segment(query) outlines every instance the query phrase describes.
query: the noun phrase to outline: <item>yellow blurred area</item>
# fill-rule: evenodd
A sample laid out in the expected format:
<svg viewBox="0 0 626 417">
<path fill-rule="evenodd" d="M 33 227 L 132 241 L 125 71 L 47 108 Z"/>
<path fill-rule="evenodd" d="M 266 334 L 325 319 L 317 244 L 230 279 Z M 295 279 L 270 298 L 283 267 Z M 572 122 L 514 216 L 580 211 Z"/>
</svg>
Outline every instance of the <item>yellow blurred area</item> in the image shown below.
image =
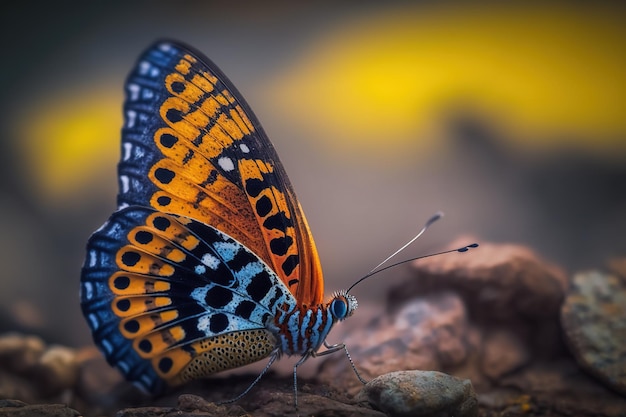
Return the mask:
<svg viewBox="0 0 626 417">
<path fill-rule="evenodd" d="M 587 7 L 583 4 L 555 6 L 493 4 L 482 8 L 469 3 L 444 7 L 405 7 L 367 17 L 329 31 L 300 56 L 298 61 L 279 75 L 272 86 L 284 117 L 295 119 L 304 129 L 314 132 L 319 139 L 335 146 L 367 151 L 418 140 L 437 139 L 424 132 L 444 121 L 448 111 L 463 110 L 488 119 L 492 124 L 514 130 L 515 136 L 529 146 L 562 144 L 612 147 L 626 135 L 626 95 L 626 58 L 625 49 L 626 29 L 620 12 L 596 5 Z"/>
<path fill-rule="evenodd" d="M 480 7 L 467 3 L 445 6 L 397 6 L 345 20 L 329 29 L 322 24 L 310 44 L 279 69 L 272 80 L 256 79 L 276 119 L 287 129 L 304 132 L 328 145 L 331 151 L 357 150 L 371 153 L 441 139 L 438 135 L 428 133 L 444 124 L 450 112 L 463 111 L 487 119 L 489 123 L 516 133 L 506 135 L 526 146 L 573 145 L 614 148 L 626 134 L 626 95 L 626 55 L 623 41 L 626 37 L 626 28 L 619 13 L 607 6 L 563 5 L 540 6 L 490 4 Z M 49 203 L 76 194 L 95 183 L 104 171 L 111 172 L 119 153 L 123 85 L 107 86 L 107 80 L 100 80 L 88 89 L 51 93 L 34 109 L 28 109 L 16 123 L 18 127 L 18 145 L 35 186 Z"/>
<path fill-rule="evenodd" d="M 119 156 L 120 140 L 120 131 L 122 123 L 121 85 L 117 91 L 102 88 L 72 92 L 64 92 L 58 96 L 52 94 L 35 108 L 28 108 L 29 114 L 22 114 L 23 120 L 19 121 L 20 133 L 19 150 L 24 159 L 38 193 L 48 203 L 60 203 L 70 195 L 79 196 L 82 189 L 97 183 L 103 172 L 111 173 Z"/>
</svg>

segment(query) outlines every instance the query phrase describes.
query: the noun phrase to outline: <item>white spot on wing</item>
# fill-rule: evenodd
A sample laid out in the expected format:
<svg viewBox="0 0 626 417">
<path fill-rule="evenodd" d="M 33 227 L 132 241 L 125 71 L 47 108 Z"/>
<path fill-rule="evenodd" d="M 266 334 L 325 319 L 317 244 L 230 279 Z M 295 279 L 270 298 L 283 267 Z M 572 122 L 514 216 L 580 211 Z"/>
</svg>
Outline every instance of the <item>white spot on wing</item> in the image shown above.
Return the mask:
<svg viewBox="0 0 626 417">
<path fill-rule="evenodd" d="M 127 86 L 128 91 L 129 95 L 128 98 L 130 101 L 135 101 L 139 98 L 139 94 L 141 89 L 141 87 L 136 84 L 130 82 Z"/>
<path fill-rule="evenodd" d="M 218 159 L 218 164 L 224 171 L 229 172 L 233 170 L 234 170 L 234 164 L 231 158 L 226 157 L 222 157 Z"/>
<path fill-rule="evenodd" d="M 128 142 L 124 142 L 123 145 L 123 161 L 126 161 L 130 159 L 131 154 L 133 146 L 132 144 Z"/>
<path fill-rule="evenodd" d="M 202 332 L 207 336 L 212 336 L 212 332 L 209 329 L 210 323 L 209 316 L 206 316 L 206 315 L 199 318 L 197 324 L 197 329 Z"/>
<path fill-rule="evenodd" d="M 134 110 L 128 110 L 126 113 L 127 119 L 126 124 L 127 128 L 133 128 L 135 124 L 136 120 L 137 114 Z"/>
<path fill-rule="evenodd" d="M 121 192 L 123 193 L 127 193 L 129 190 L 129 180 L 128 176 L 124 175 L 120 175 L 119 177 L 121 188 Z"/>
<path fill-rule="evenodd" d="M 91 300 L 93 296 L 93 285 L 89 282 L 84 282 L 83 285 L 83 295 L 87 300 Z"/>
<path fill-rule="evenodd" d="M 140 75 L 146 75 L 150 69 L 151 68 L 151 64 L 149 62 L 145 61 L 141 61 L 138 65 L 138 71 Z"/>
<path fill-rule="evenodd" d="M 217 270 L 218 267 L 220 263 L 220 260 L 214 256 L 210 254 L 207 253 L 202 256 L 202 263 L 207 266 L 213 270 Z"/>
<path fill-rule="evenodd" d="M 89 267 L 95 267 L 97 262 L 97 252 L 94 250 L 90 250 L 89 253 Z"/>
<path fill-rule="evenodd" d="M 241 151 L 244 153 L 249 153 L 250 151 L 249 147 L 245 144 L 241 144 L 240 147 Z"/>
<path fill-rule="evenodd" d="M 194 268 L 194 272 L 199 275 L 203 275 L 206 271 L 206 267 L 203 265 L 198 265 Z"/>
</svg>

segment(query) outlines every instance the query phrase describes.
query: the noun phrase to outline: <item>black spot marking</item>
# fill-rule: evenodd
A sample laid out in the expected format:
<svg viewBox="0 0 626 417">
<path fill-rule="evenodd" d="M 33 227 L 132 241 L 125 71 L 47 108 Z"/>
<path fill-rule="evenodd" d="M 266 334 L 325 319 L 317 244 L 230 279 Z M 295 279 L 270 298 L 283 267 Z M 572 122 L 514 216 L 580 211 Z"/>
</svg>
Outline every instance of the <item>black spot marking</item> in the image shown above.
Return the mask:
<svg viewBox="0 0 626 417">
<path fill-rule="evenodd" d="M 138 346 L 140 350 L 146 353 L 148 353 L 152 351 L 152 345 L 150 341 L 146 339 L 144 339 L 139 342 Z"/>
<path fill-rule="evenodd" d="M 271 200 L 267 196 L 263 196 L 257 200 L 256 203 L 256 210 L 257 214 L 261 217 L 264 217 L 268 215 L 271 211 L 273 207 Z"/>
<path fill-rule="evenodd" d="M 289 236 L 277 238 L 270 240 L 270 249 L 273 254 L 280 256 L 282 256 L 286 254 L 293 243 L 293 238 Z"/>
<path fill-rule="evenodd" d="M 176 81 L 171 84 L 171 87 L 173 92 L 178 94 L 182 93 L 185 89 L 185 84 L 182 82 Z"/>
<path fill-rule="evenodd" d="M 137 264 L 141 258 L 141 256 L 139 253 L 131 251 L 127 251 L 122 254 L 121 259 L 122 263 L 126 266 L 132 267 L 133 266 Z"/>
<path fill-rule="evenodd" d="M 173 109 L 168 109 L 166 115 L 166 119 L 171 122 L 174 123 L 181 122 L 179 121 L 183 120 L 183 116 L 180 110 L 171 108 Z"/>
<path fill-rule="evenodd" d="M 164 231 L 171 226 L 171 222 L 168 218 L 159 216 L 160 217 L 155 217 L 153 221 L 153 224 L 155 228 L 161 231 Z"/>
<path fill-rule="evenodd" d="M 113 283 L 114 287 L 117 289 L 122 290 L 128 288 L 130 284 L 130 278 L 126 276 L 120 276 L 116 277 Z"/>
<path fill-rule="evenodd" d="M 270 306 L 274 306 L 277 301 L 283 296 L 283 292 L 282 291 L 279 287 L 275 287 L 275 295 L 270 300 L 268 304 Z"/>
<path fill-rule="evenodd" d="M 288 285 L 289 287 L 293 285 L 298 284 L 299 280 L 297 279 L 293 279 L 289 281 Z"/>
<path fill-rule="evenodd" d="M 127 299 L 122 299 L 117 301 L 116 305 L 118 309 L 119 310 L 124 312 L 129 310 L 131 305 L 130 301 Z"/>
<path fill-rule="evenodd" d="M 195 208 L 198 208 L 199 207 L 201 202 L 207 198 L 208 198 L 208 194 L 205 192 L 201 190 L 197 192 L 195 200 L 193 204 Z"/>
<path fill-rule="evenodd" d="M 266 188 L 263 181 L 255 178 L 252 178 L 247 180 L 245 185 L 246 191 L 250 196 L 255 197 L 256 197 Z"/>
<path fill-rule="evenodd" d="M 266 271 L 262 271 L 252 278 L 250 283 L 246 288 L 247 292 L 253 300 L 258 302 L 264 298 L 272 287 L 272 281 Z"/>
<path fill-rule="evenodd" d="M 188 163 L 193 157 L 195 153 L 194 151 L 190 149 L 184 157 L 182 162 L 183 164 L 184 165 Z"/>
<path fill-rule="evenodd" d="M 291 255 L 287 257 L 287 259 L 283 262 L 282 267 L 282 269 L 285 274 L 285 275 L 289 276 L 298 265 L 299 263 L 299 259 L 298 255 Z"/>
<path fill-rule="evenodd" d="M 213 183 L 217 180 L 218 174 L 217 170 L 214 169 L 213 168 L 207 177 L 200 185 L 202 187 L 206 187 L 213 184 Z"/>
<path fill-rule="evenodd" d="M 156 179 L 163 184 L 168 184 L 173 180 L 175 176 L 175 172 L 165 168 L 157 168 L 154 174 Z"/>
<path fill-rule="evenodd" d="M 227 328 L 229 323 L 228 318 L 225 314 L 219 313 L 211 316 L 209 323 L 209 330 L 214 333 L 221 333 Z"/>
<path fill-rule="evenodd" d="M 144 245 L 150 243 L 153 239 L 153 234 L 147 231 L 139 231 L 135 234 L 135 238 L 137 242 Z"/>
<path fill-rule="evenodd" d="M 171 202 L 171 198 L 167 196 L 159 196 L 156 201 L 159 205 L 163 207 L 168 206 Z"/>
<path fill-rule="evenodd" d="M 205 298 L 205 303 L 209 306 L 217 309 L 222 308 L 228 304 L 232 300 L 233 296 L 232 291 L 228 289 L 219 286 L 215 286 L 207 291 Z"/>
<path fill-rule="evenodd" d="M 256 262 L 256 258 L 248 252 L 243 250 L 237 252 L 232 260 L 228 261 L 228 265 L 231 269 L 236 270 L 240 270 L 247 266 L 252 262 Z"/>
<path fill-rule="evenodd" d="M 161 135 L 160 140 L 161 145 L 167 148 L 171 148 L 178 142 L 178 138 L 175 136 L 171 134 L 167 133 Z"/>
<path fill-rule="evenodd" d="M 243 300 L 236 308 L 235 311 L 235 315 L 245 319 L 249 319 L 256 305 L 252 302 L 247 300 Z"/>
<path fill-rule="evenodd" d="M 163 373 L 168 373 L 171 369 L 173 365 L 173 360 L 168 357 L 164 357 L 159 360 L 158 366 L 159 370 Z"/>
<path fill-rule="evenodd" d="M 124 328 L 129 332 L 132 333 L 136 333 L 140 328 L 140 327 L 139 323 L 135 320 L 129 320 L 124 324 Z"/>
<path fill-rule="evenodd" d="M 283 212 L 276 213 L 278 214 L 267 217 L 263 223 L 264 227 L 269 230 L 276 229 L 286 234 L 287 229 L 292 226 L 292 222 L 287 218 Z"/>
</svg>

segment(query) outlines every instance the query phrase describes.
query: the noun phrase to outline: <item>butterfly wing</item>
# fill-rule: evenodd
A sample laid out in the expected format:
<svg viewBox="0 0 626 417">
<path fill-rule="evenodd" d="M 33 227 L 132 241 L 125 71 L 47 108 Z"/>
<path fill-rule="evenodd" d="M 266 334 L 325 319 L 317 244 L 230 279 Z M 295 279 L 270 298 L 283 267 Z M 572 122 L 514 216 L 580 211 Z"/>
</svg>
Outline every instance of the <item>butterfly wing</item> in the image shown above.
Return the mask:
<svg viewBox="0 0 626 417">
<path fill-rule="evenodd" d="M 125 123 L 122 134 L 122 158 L 118 168 L 120 188 L 118 203 L 120 208 L 134 205 L 149 206 L 159 211 L 183 215 L 211 225 L 229 235 L 246 246 L 272 268 L 301 304 L 311 305 L 321 303 L 323 295 L 323 279 L 317 251 L 303 212 L 276 153 L 260 124 L 238 91 L 211 61 L 191 48 L 172 42 L 158 42 L 144 53 L 126 82 Z"/>
<path fill-rule="evenodd" d="M 145 207 L 131 206 L 115 213 L 88 241 L 88 254 L 82 273 L 81 300 L 83 312 L 93 331 L 94 339 L 112 365 L 116 365 L 127 377 L 149 391 L 158 392 L 171 385 L 254 362 L 270 355 L 277 345 L 274 334 L 267 328 L 280 308 L 295 308 L 296 301 L 282 282 L 267 265 L 240 243 L 215 228 L 185 217 L 166 214 Z"/>
</svg>

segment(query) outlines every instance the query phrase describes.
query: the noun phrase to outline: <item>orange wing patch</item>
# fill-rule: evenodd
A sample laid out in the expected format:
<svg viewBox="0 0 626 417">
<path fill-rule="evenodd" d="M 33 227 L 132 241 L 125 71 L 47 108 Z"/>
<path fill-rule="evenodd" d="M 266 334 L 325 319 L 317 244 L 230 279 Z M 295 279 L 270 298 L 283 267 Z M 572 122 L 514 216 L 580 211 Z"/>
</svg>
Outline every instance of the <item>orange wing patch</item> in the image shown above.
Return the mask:
<svg viewBox="0 0 626 417">
<path fill-rule="evenodd" d="M 261 129 L 255 129 L 254 116 L 236 91 L 220 72 L 186 53 L 175 66 L 175 71 L 164 77 L 165 88 L 171 95 L 163 100 L 158 112 L 165 125 L 153 133 L 154 142 L 164 157 L 153 164 L 147 176 L 158 189 L 150 198 L 150 205 L 158 210 L 192 217 L 217 228 L 244 244 L 271 267 L 303 304 L 319 304 L 323 296 L 323 283 L 318 255 L 305 218 L 272 146 Z"/>
</svg>

